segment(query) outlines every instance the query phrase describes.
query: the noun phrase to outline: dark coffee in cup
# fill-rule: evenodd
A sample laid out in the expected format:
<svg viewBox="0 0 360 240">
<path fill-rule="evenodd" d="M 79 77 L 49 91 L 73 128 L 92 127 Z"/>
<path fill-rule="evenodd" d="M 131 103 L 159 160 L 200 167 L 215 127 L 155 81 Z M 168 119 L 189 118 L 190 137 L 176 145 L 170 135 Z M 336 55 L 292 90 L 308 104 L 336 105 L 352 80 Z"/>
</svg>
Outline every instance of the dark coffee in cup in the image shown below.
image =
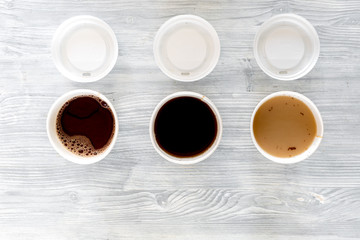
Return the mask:
<svg viewBox="0 0 360 240">
<path fill-rule="evenodd" d="M 213 145 L 218 133 L 218 124 L 215 114 L 208 104 L 201 99 L 188 96 L 182 96 L 171 99 L 162 106 L 155 117 L 154 130 L 155 139 L 160 148 L 169 155 L 180 158 L 185 158 L 197 156 L 203 153 Z"/>
<path fill-rule="evenodd" d="M 110 144 L 115 132 L 115 118 L 113 113 L 105 101 L 95 96 L 90 95 L 88 96 L 78 96 L 67 101 L 63 106 L 58 113 L 56 121 L 57 135 L 61 142 L 68 150 L 77 155 L 88 157 L 102 153 Z"/>
</svg>

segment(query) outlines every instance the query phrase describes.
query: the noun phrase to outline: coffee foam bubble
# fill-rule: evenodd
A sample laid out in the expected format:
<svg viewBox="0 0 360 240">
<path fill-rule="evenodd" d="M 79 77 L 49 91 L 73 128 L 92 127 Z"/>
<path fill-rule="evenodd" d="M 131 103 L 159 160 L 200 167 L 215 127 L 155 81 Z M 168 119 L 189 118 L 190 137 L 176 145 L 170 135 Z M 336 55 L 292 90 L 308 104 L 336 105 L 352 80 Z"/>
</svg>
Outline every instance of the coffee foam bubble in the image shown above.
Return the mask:
<svg viewBox="0 0 360 240">
<path fill-rule="evenodd" d="M 115 117 L 113 113 L 107 103 L 101 99 L 92 95 L 82 95 L 73 98 L 66 102 L 62 107 L 58 113 L 56 123 L 56 127 L 57 135 L 62 144 L 71 152 L 76 155 L 84 157 L 89 157 L 98 155 L 105 151 L 110 144 L 115 133 L 113 132 L 108 142 L 105 146 L 100 149 L 95 149 L 90 140 L 85 136 L 78 135 L 70 136 L 63 131 L 61 124 L 61 119 L 63 112 L 70 102 L 80 97 L 90 97 L 98 101 L 103 108 L 109 109 L 112 114 L 114 119 Z M 115 131 L 115 121 L 114 123 L 114 129 Z"/>
</svg>

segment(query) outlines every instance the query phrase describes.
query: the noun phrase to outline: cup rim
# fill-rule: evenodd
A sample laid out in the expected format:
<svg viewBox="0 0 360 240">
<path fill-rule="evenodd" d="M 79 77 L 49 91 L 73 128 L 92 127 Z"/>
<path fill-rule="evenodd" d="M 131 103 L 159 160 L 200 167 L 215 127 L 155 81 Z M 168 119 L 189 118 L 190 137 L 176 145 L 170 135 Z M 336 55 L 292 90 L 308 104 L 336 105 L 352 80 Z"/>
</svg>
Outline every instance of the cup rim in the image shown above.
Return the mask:
<svg viewBox="0 0 360 240">
<path fill-rule="evenodd" d="M 178 15 L 173 17 L 169 19 L 161 25 L 155 36 L 154 41 L 153 48 L 154 58 L 157 65 L 164 74 L 170 78 L 178 81 L 185 82 L 192 82 L 197 81 L 203 78 L 212 72 L 216 66 L 218 62 L 220 55 L 221 46 L 220 45 L 220 41 L 217 33 L 215 29 L 208 21 L 201 17 L 195 15 L 187 14 L 182 15 Z M 163 64 L 162 59 L 158 51 L 160 43 L 162 38 L 169 29 L 172 26 L 178 23 L 185 21 L 193 21 L 200 24 L 204 30 L 208 32 L 214 44 L 214 56 L 211 61 L 210 65 L 201 73 L 192 78 L 184 77 L 173 73 Z"/>
<path fill-rule="evenodd" d="M 291 164 L 303 161 L 312 155 L 316 151 L 320 144 L 323 137 L 324 130 L 323 121 L 320 113 L 318 109 L 314 103 L 310 99 L 303 95 L 299 93 L 291 91 L 279 91 L 268 95 L 259 102 L 256 106 L 252 114 L 250 125 L 251 138 L 255 146 L 260 153 L 266 158 L 274 162 L 284 164 Z M 278 96 L 288 96 L 293 97 L 301 101 L 309 107 L 314 116 L 316 123 L 317 129 L 317 133 L 312 143 L 308 149 L 300 154 L 292 157 L 286 158 L 277 157 L 272 155 L 268 153 L 260 147 L 255 138 L 253 130 L 253 124 L 255 115 L 260 107 L 267 101 Z"/>
<path fill-rule="evenodd" d="M 218 110 L 214 104 L 210 99 L 203 95 L 195 92 L 187 91 L 179 91 L 181 92 L 176 92 L 167 96 L 160 101 L 155 108 L 153 112 L 150 120 L 149 131 L 151 141 L 153 146 L 160 156 L 161 156 L 165 159 L 173 163 L 184 165 L 188 165 L 198 163 L 202 161 L 211 156 L 218 146 L 221 140 L 222 136 L 222 121 L 221 116 Z M 178 97 L 193 97 L 201 100 L 205 102 L 210 108 L 213 112 L 216 118 L 218 128 L 216 137 L 211 146 L 204 152 L 198 155 L 191 157 L 176 157 L 167 153 L 163 150 L 161 148 L 157 143 L 155 137 L 154 128 L 155 120 L 159 111 L 164 104 L 173 99 Z"/>
<path fill-rule="evenodd" d="M 254 39 L 253 48 L 254 56 L 257 63 L 263 72 L 269 76 L 273 78 L 278 80 L 289 81 L 298 79 L 304 76 L 310 72 L 314 67 L 319 57 L 320 53 L 320 42 L 318 34 L 316 30 L 312 24 L 308 20 L 301 16 L 296 14 L 290 13 L 283 14 L 279 14 L 272 17 L 265 21 L 257 32 Z M 258 48 L 259 41 L 263 33 L 275 23 L 279 21 L 284 21 L 286 20 L 291 21 L 294 23 L 307 29 L 309 38 L 313 41 L 314 50 L 311 58 L 306 66 L 298 72 L 291 75 L 285 75 L 275 74 L 267 68 L 265 66 L 261 60 L 259 55 Z"/>
<path fill-rule="evenodd" d="M 94 16 L 88 15 L 77 15 L 79 16 L 74 16 L 67 19 L 59 25 L 54 34 L 52 40 L 51 49 L 51 53 L 53 61 L 58 71 L 65 77 L 73 81 L 78 82 L 94 82 L 99 80 L 103 78 L 110 73 L 110 72 L 114 67 L 116 63 L 118 56 L 118 42 L 115 34 L 113 30 L 106 22 L 99 18 Z M 67 30 L 71 28 L 74 24 L 78 24 L 86 21 L 90 21 L 100 27 L 108 33 L 111 39 L 113 51 L 113 57 L 110 62 L 106 69 L 101 73 L 95 76 L 87 77 L 85 78 L 77 76 L 71 73 L 67 68 L 63 66 L 62 62 L 59 57 L 57 52 L 61 44 L 61 40 Z"/>
<path fill-rule="evenodd" d="M 88 89 L 78 89 L 76 90 L 68 91 L 62 95 L 54 102 L 50 108 L 48 113 L 46 125 L 48 138 L 52 146 L 60 156 L 71 162 L 79 164 L 92 164 L 98 162 L 102 160 L 110 153 L 114 146 L 117 138 L 119 127 L 118 121 L 115 109 L 109 99 L 100 93 L 96 91 Z M 102 100 L 106 102 L 110 108 L 114 116 L 115 128 L 113 137 L 108 147 L 102 152 L 95 156 L 85 157 L 80 156 L 76 155 L 65 148 L 62 144 L 58 138 L 56 131 L 56 121 L 57 115 L 64 103 L 69 100 L 75 97 L 84 95 L 85 96 L 92 95 L 98 97 Z"/>
</svg>

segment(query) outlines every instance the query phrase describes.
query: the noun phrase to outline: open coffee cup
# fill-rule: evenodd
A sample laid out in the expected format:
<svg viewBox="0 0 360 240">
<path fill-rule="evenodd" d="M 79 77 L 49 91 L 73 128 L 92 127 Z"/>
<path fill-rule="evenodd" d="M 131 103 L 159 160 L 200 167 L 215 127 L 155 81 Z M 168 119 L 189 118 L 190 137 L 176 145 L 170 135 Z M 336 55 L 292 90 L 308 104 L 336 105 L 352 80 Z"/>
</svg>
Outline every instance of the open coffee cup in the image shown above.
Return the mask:
<svg viewBox="0 0 360 240">
<path fill-rule="evenodd" d="M 260 101 L 253 112 L 251 120 L 251 135 L 253 142 L 260 153 L 268 159 L 278 163 L 289 164 L 299 162 L 307 158 L 313 154 L 320 144 L 323 137 L 323 122 L 319 111 L 312 101 L 300 93 L 288 91 L 280 91 L 269 95 Z"/>
<path fill-rule="evenodd" d="M 201 94 L 193 92 L 185 91 L 183 92 L 177 92 L 166 97 L 156 106 L 151 118 L 149 128 L 151 141 L 155 149 L 162 157 L 171 162 L 179 164 L 193 164 L 202 161 L 210 156 L 216 149 L 220 142 L 222 134 L 222 121 L 219 113 L 216 107 L 208 98 Z"/>
<path fill-rule="evenodd" d="M 86 89 L 80 89 L 72 91 L 66 93 L 57 99 L 50 109 L 47 118 L 47 132 L 50 142 L 56 151 L 63 157 L 72 162 L 80 164 L 89 164 L 97 162 L 105 158 L 111 151 L 116 141 L 118 130 L 118 122 L 115 110 L 110 101 L 103 95 L 95 91 Z"/>
</svg>

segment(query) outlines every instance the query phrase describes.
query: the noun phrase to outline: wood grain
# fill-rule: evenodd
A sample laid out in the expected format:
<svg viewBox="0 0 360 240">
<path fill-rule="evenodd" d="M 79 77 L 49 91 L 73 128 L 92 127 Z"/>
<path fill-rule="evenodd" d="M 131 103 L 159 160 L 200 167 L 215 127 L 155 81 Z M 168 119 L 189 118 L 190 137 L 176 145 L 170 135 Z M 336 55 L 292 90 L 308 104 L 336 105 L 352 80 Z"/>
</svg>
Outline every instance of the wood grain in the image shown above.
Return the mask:
<svg viewBox="0 0 360 240">
<path fill-rule="evenodd" d="M 92 0 L 88 1 L 0 0 L 0 239 L 57 239 L 61 240 L 80 239 L 92 240 L 125 239 L 296 239 L 307 240 L 360 239 L 360 126 L 359 122 L 360 78 L 359 58 L 360 54 L 360 1 L 329 0 L 311 1 L 299 0 L 189 1 L 185 0 L 165 1 Z M 101 92 L 111 100 L 117 112 L 120 128 L 118 139 L 113 150 L 106 159 L 94 165 L 80 166 L 69 162 L 59 156 L 52 148 L 47 137 L 45 124 L 48 110 L 53 102 L 63 93 L 77 88 L 89 88 Z M 218 149 L 208 160 L 192 166 L 180 166 L 167 162 L 158 155 L 151 145 L 148 130 L 151 113 L 158 102 L 167 95 L 180 90 L 189 90 L 205 94 L 217 105 L 223 120 L 223 138 Z M 298 91 L 313 100 L 322 114 L 325 128 L 324 138 L 318 150 L 308 159 L 298 164 L 287 166 L 276 164 L 264 159 L 252 144 L 249 131 L 251 114 L 257 103 L 268 94 L 280 90 Z M 161 24 L 172 16 L 185 13 L 195 14 L 207 19 L 217 31 L 221 41 L 221 57 L 214 71 L 203 80 L 188 85 L 168 79 L 154 63 L 152 51 L 153 38 Z M 119 43 L 119 58 L 112 72 L 98 83 L 80 84 L 66 79 L 57 71 L 52 61 L 50 51 L 52 36 L 59 24 L 71 16 L 89 14 L 102 18 L 113 28 Z M 320 58 L 313 70 L 301 80 L 286 82 L 270 79 L 258 67 L 252 54 L 252 43 L 256 32 L 264 21 L 274 15 L 288 12 L 299 14 L 308 19 L 318 31 L 321 44 Z"/>
</svg>

